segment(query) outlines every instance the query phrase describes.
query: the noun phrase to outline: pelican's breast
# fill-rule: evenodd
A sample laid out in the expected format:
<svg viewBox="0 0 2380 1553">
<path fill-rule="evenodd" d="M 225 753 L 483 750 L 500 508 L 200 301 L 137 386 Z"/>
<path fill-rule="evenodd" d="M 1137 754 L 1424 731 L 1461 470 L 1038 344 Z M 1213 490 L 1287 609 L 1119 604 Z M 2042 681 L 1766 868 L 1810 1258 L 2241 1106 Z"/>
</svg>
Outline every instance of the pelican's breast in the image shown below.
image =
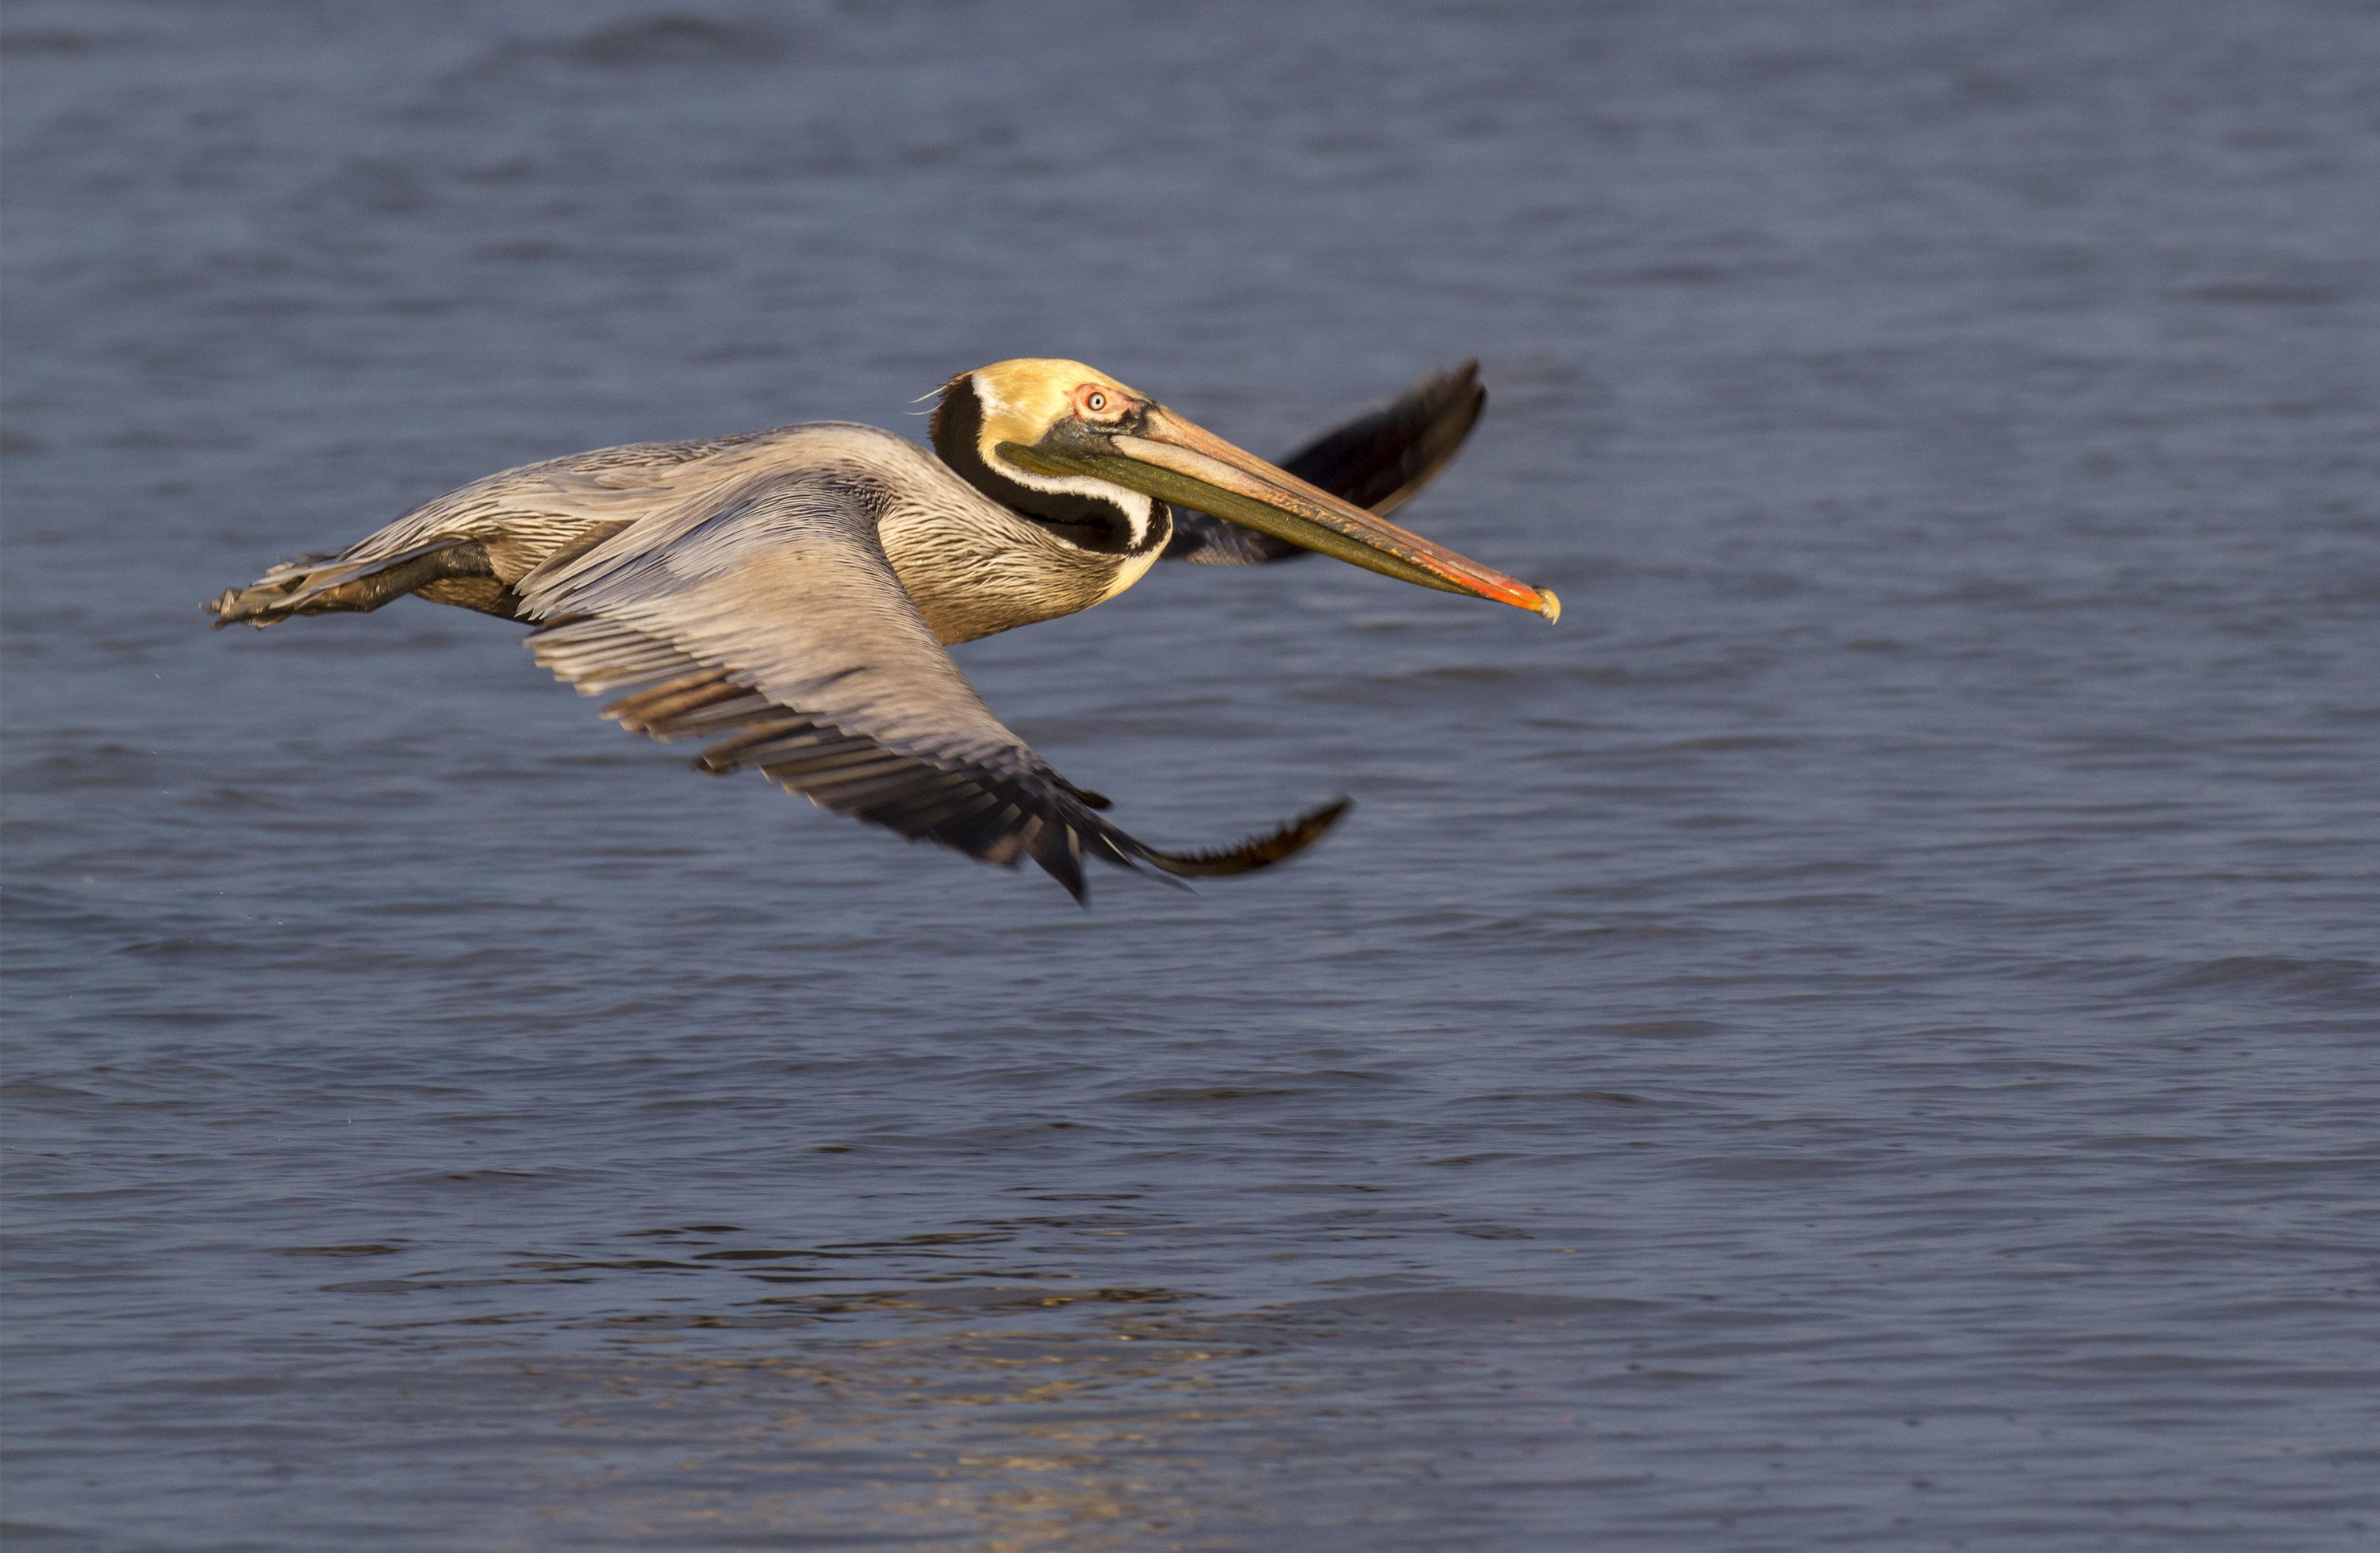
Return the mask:
<svg viewBox="0 0 2380 1553">
<path fill-rule="evenodd" d="M 917 490 L 900 492 L 882 518 L 879 532 L 894 571 L 940 640 L 947 645 L 1077 612 L 1110 598 L 1146 569 L 1148 558 L 1091 553 L 1073 545 L 1038 525 L 989 500 L 953 478 L 949 483 L 964 495 L 953 501 L 920 500 Z"/>
</svg>

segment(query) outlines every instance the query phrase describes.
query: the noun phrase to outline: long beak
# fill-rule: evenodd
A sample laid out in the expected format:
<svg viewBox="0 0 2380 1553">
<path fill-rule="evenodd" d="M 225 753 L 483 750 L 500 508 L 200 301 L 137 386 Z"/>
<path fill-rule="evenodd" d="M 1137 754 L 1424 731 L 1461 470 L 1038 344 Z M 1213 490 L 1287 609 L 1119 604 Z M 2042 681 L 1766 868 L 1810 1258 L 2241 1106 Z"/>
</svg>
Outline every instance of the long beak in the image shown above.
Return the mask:
<svg viewBox="0 0 2380 1553">
<path fill-rule="evenodd" d="M 1493 570 L 1318 488 L 1159 407 L 1151 406 L 1136 434 L 1109 434 L 1076 448 L 1001 443 L 996 452 L 1023 469 L 1050 476 L 1090 475 L 1191 508 L 1208 513 L 1377 572 L 1419 585 L 1498 601 L 1558 620 L 1560 604 L 1554 593 Z"/>
</svg>

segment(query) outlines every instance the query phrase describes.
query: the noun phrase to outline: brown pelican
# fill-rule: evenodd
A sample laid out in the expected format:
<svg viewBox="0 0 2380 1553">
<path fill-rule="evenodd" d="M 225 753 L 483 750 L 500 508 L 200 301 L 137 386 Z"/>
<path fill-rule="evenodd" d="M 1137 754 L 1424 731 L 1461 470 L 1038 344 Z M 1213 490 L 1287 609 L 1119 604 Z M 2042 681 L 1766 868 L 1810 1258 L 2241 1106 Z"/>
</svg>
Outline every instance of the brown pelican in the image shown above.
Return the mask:
<svg viewBox="0 0 2380 1553">
<path fill-rule="evenodd" d="M 695 766 L 714 776 L 751 767 L 819 804 L 1003 865 L 1029 857 L 1082 899 L 1084 857 L 1182 877 L 1239 874 L 1286 858 L 1317 839 L 1348 805 L 1343 799 L 1235 848 L 1172 854 L 1144 845 L 1097 814 L 1109 801 L 1067 781 L 990 714 L 943 648 L 1085 608 L 1122 593 L 1163 554 L 1207 564 L 1252 564 L 1315 550 L 1423 586 L 1495 600 L 1558 618 L 1556 597 L 1390 524 L 1381 516 L 1427 482 L 1459 447 L 1485 400 L 1473 366 L 1425 381 L 1392 406 L 1338 429 L 1277 467 L 1221 440 L 1108 375 L 1075 361 L 1011 360 L 953 378 L 941 390 L 927 449 L 879 428 L 839 422 L 800 424 L 708 441 L 609 447 L 497 472 L 428 503 L 344 551 L 297 557 L 208 604 L 216 624 L 269 625 L 297 614 L 370 610 L 407 593 L 532 623 L 528 643 L 540 661 L 587 695 L 620 693 L 604 715 L 654 739 L 713 738 Z"/>
</svg>

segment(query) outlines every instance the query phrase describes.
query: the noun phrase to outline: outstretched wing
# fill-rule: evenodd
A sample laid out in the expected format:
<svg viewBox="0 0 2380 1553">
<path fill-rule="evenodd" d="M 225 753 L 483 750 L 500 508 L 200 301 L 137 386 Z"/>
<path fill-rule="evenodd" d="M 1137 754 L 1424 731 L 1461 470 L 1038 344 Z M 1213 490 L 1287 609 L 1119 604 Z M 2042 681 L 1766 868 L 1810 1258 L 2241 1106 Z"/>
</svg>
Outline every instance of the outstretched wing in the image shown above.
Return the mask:
<svg viewBox="0 0 2380 1553">
<path fill-rule="evenodd" d="M 890 565 L 876 532 L 885 489 L 857 471 L 815 470 L 767 477 L 641 520 L 576 557 L 522 580 L 522 615 L 542 624 L 528 639 L 539 660 L 587 695 L 622 693 L 604 711 L 625 727 L 661 740 L 716 738 L 696 764 L 714 775 L 752 767 L 821 806 L 1004 865 L 1029 857 L 1082 899 L 1084 857 L 1186 876 L 1238 874 L 1283 859 L 1318 838 L 1345 807 L 1343 801 L 1232 850 L 1184 855 L 1150 849 L 1092 813 L 1107 801 L 1067 782 L 987 709 L 927 625 Z"/>
<path fill-rule="evenodd" d="M 1422 380 L 1396 401 L 1330 432 L 1282 461 L 1281 468 L 1343 499 L 1384 516 L 1433 480 L 1460 448 L 1484 408 L 1486 390 L 1476 382 L 1477 361 Z M 1209 565 L 1259 565 L 1310 554 L 1300 546 L 1201 512 L 1175 508 L 1173 536 L 1163 557 Z"/>
</svg>

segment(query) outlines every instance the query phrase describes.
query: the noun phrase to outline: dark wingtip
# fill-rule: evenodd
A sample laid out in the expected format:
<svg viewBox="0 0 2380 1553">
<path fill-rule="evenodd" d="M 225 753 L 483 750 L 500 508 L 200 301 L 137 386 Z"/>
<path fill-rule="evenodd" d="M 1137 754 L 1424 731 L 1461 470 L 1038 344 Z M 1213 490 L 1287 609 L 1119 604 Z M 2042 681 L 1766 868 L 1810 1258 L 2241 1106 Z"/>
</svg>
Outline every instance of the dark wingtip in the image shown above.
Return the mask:
<svg viewBox="0 0 2380 1553">
<path fill-rule="evenodd" d="M 1112 806 L 1112 801 L 1105 795 L 1077 786 L 1052 772 L 1051 778 L 1060 788 L 1087 808 L 1096 811 L 1107 810 Z"/>
<path fill-rule="evenodd" d="M 1088 880 L 1078 865 L 1070 874 L 1043 862 L 1044 870 L 1066 889 L 1077 907 L 1087 911 L 1090 907 Z"/>
<path fill-rule="evenodd" d="M 1452 370 L 1434 373 L 1416 382 L 1393 402 L 1335 429 L 1283 460 L 1282 468 L 1357 506 L 1386 515 L 1430 483 L 1459 452 L 1483 411 L 1488 393 L 1477 381 L 1478 362 L 1474 359 Z"/>
<path fill-rule="evenodd" d="M 1192 877 L 1225 876 L 1247 873 L 1282 862 L 1318 842 L 1353 805 L 1352 799 L 1342 796 L 1272 832 L 1225 850 L 1181 854 L 1142 849 L 1141 858 L 1169 874 Z"/>
<path fill-rule="evenodd" d="M 1475 358 L 1467 361 L 1452 375 L 1468 388 L 1469 422 L 1475 423 L 1483 412 L 1488 397 L 1488 392 L 1485 385 L 1476 381 L 1480 364 Z M 1467 425 L 1464 432 L 1467 437 L 1469 428 Z"/>
</svg>

